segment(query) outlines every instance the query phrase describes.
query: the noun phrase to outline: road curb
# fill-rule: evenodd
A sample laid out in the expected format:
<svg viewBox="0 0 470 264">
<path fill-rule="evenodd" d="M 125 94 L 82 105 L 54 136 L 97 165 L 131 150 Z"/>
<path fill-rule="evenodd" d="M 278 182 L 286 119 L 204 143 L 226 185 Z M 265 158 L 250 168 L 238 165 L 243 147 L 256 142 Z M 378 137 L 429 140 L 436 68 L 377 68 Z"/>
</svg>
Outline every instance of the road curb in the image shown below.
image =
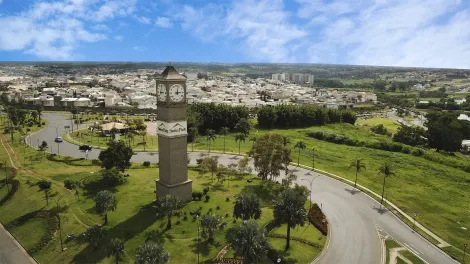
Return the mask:
<svg viewBox="0 0 470 264">
<path fill-rule="evenodd" d="M 320 261 L 323 256 L 327 251 L 329 247 L 331 239 L 331 236 L 332 230 L 329 224 L 328 225 L 328 233 L 327 233 L 325 246 L 323 248 L 321 253 L 314 258 L 312 262 L 308 263 L 311 264 L 315 264 L 319 261 Z"/>
</svg>

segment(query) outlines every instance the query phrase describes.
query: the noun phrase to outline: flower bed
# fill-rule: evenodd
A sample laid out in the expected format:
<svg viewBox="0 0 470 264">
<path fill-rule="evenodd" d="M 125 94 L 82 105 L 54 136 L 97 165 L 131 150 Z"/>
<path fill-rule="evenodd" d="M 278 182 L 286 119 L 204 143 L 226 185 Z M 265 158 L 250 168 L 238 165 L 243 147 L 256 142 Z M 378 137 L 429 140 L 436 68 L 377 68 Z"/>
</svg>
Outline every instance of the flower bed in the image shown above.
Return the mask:
<svg viewBox="0 0 470 264">
<path fill-rule="evenodd" d="M 326 236 L 328 232 L 328 223 L 325 216 L 317 204 L 313 204 L 308 213 L 308 216 L 309 222 L 313 224 L 322 234 Z"/>
</svg>

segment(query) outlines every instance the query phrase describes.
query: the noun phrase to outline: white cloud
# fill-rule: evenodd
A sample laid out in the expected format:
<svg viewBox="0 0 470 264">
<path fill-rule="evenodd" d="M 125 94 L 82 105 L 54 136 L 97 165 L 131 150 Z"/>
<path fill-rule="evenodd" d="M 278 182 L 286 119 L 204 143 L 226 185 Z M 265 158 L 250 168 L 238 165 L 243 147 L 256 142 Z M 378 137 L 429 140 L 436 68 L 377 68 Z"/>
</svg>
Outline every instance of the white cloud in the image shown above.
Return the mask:
<svg viewBox="0 0 470 264">
<path fill-rule="evenodd" d="M 245 53 L 254 60 L 276 62 L 292 62 L 296 60 L 293 50 L 298 49 L 294 42 L 299 41 L 306 36 L 306 32 L 289 21 L 290 14 L 285 11 L 284 5 L 282 0 L 247 0 L 237 1 L 233 0 L 230 5 L 226 6 L 210 4 L 198 9 L 187 5 L 180 8 L 175 18 L 179 20 L 183 28 L 204 41 L 209 41 L 221 37 L 227 37 L 240 42 L 240 51 Z"/>
<path fill-rule="evenodd" d="M 169 28 L 173 26 L 173 25 L 170 19 L 166 17 L 158 17 L 155 23 L 155 25 L 156 27 Z"/>
<path fill-rule="evenodd" d="M 124 40 L 124 36 L 120 35 L 118 35 L 114 37 L 115 40 L 122 41 Z"/>
<path fill-rule="evenodd" d="M 298 15 L 321 15 L 329 17 L 332 21 L 319 32 L 320 40 L 309 47 L 310 62 L 318 62 L 402 66 L 470 68 L 470 33 L 467 29 L 470 24 L 470 8 L 464 6 L 463 1 L 457 0 L 413 0 L 365 1 L 358 2 L 343 0 L 336 0 L 327 4 L 319 3 L 316 8 L 310 1 L 299 0 L 305 4 L 299 9 Z M 340 8 L 348 11 L 346 16 L 335 16 Z"/>
<path fill-rule="evenodd" d="M 135 16 L 135 19 L 139 22 L 143 24 L 150 24 L 151 22 L 150 18 L 143 16 Z"/>
<path fill-rule="evenodd" d="M 50 59 L 73 59 L 74 52 L 81 42 L 96 42 L 108 38 L 103 32 L 108 28 L 103 24 L 92 25 L 88 30 L 84 24 L 89 21 L 103 21 L 118 16 L 125 16 L 133 12 L 136 0 L 116 0 L 110 1 L 88 0 L 64 0 L 53 2 L 36 2 L 30 7 L 22 12 L 12 15 L 0 17 L 0 24 L 3 28 L 0 32 L 0 50 L 15 51 L 20 51 L 43 58 Z"/>
</svg>

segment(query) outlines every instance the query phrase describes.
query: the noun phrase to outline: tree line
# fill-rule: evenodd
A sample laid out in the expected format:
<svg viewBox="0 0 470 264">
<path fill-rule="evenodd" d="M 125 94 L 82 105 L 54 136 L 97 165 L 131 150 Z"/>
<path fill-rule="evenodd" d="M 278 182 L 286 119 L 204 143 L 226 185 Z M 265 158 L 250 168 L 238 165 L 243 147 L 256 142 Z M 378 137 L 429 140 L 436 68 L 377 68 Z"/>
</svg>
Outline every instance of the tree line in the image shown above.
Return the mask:
<svg viewBox="0 0 470 264">
<path fill-rule="evenodd" d="M 258 125 L 262 128 L 270 129 L 273 128 L 292 128 L 299 127 L 318 126 L 333 123 L 338 123 L 342 122 L 347 123 L 354 124 L 357 118 L 355 112 L 348 110 L 326 109 L 315 106 L 301 105 L 302 106 L 294 105 L 278 105 L 276 106 L 266 106 L 259 109 L 257 114 L 258 118 Z"/>
</svg>

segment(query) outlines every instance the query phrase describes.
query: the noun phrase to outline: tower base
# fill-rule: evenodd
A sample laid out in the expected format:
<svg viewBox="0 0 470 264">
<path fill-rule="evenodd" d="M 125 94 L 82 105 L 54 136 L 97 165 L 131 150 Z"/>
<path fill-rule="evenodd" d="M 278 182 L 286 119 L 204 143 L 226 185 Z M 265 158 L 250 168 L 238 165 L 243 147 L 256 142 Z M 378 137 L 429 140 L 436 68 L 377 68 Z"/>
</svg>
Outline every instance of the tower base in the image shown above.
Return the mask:
<svg viewBox="0 0 470 264">
<path fill-rule="evenodd" d="M 155 193 L 157 198 L 160 197 L 167 195 L 171 195 L 177 197 L 182 201 L 184 202 L 188 202 L 192 200 L 192 180 L 188 180 L 182 183 L 180 183 L 172 185 L 168 185 L 158 180 L 155 181 L 156 185 Z"/>
</svg>

